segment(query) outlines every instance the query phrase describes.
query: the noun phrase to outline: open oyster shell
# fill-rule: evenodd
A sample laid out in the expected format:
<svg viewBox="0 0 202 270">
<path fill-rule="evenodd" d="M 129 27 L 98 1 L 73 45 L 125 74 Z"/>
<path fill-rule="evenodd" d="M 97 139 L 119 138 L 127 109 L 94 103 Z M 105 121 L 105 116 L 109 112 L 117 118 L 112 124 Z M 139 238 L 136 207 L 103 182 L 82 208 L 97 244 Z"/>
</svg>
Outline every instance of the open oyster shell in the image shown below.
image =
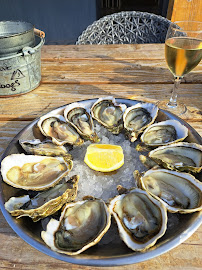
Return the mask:
<svg viewBox="0 0 202 270">
<path fill-rule="evenodd" d="M 23 149 L 29 154 L 39 155 L 50 156 L 64 156 L 67 158 L 72 159 L 71 153 L 70 155 L 67 150 L 64 146 L 62 146 L 53 144 L 52 142 L 48 140 L 44 141 L 43 142 L 38 139 L 33 139 L 35 140 L 19 140 L 19 142 Z"/>
<path fill-rule="evenodd" d="M 140 133 L 142 133 L 144 129 L 145 129 L 154 122 L 158 114 L 158 109 L 157 105 L 150 103 L 138 103 L 135 105 L 127 108 L 124 113 L 123 115 L 124 127 L 132 143 L 133 142 L 134 142 L 137 138 Z"/>
<path fill-rule="evenodd" d="M 35 223 L 41 219 L 51 215 L 58 211 L 65 203 L 73 201 L 76 197 L 77 193 L 79 176 L 75 175 L 75 176 L 71 177 L 67 182 L 59 183 L 54 187 L 42 192 L 40 192 L 31 199 L 29 195 L 25 195 L 20 197 L 11 197 L 5 204 L 6 209 L 12 216 L 16 216 L 18 218 L 25 216 L 31 217 Z"/>
<path fill-rule="evenodd" d="M 13 154 L 4 158 L 1 164 L 1 172 L 3 181 L 10 185 L 14 187 L 23 189 L 28 190 L 37 190 L 35 191 L 47 189 L 56 185 L 63 177 L 67 175 L 72 168 L 73 164 L 72 160 L 68 160 L 63 157 L 52 157 L 32 155 L 18 154 Z"/>
<path fill-rule="evenodd" d="M 92 117 L 105 127 L 114 134 L 119 134 L 120 132 L 123 128 L 123 121 L 122 117 L 124 112 L 126 108 L 126 104 L 117 104 L 114 97 L 105 97 L 104 98 L 100 98 L 95 102 L 91 108 L 91 113 Z"/>
<path fill-rule="evenodd" d="M 149 146 L 158 146 L 170 144 L 176 142 L 183 141 L 188 135 L 188 129 L 178 121 L 176 120 L 167 120 L 165 121 L 159 122 L 155 124 L 150 125 L 144 132 L 141 137 L 141 141 L 145 144 Z"/>
<path fill-rule="evenodd" d="M 180 143 L 176 143 L 164 146 L 159 147 L 149 152 L 148 157 L 152 159 L 152 161 L 146 157 L 144 156 L 140 156 L 141 161 L 145 164 L 150 168 L 157 164 L 161 165 L 165 168 L 173 170 L 182 171 L 186 171 L 195 173 L 199 173 L 201 171 L 202 167 L 202 146 L 198 144 L 185 142 L 178 142 Z M 154 161 L 155 163 L 152 162 Z"/>
<path fill-rule="evenodd" d="M 73 203 L 66 204 L 61 214 L 60 220 L 51 219 L 48 224 L 46 231 L 42 231 L 41 236 L 44 241 L 51 249 L 60 253 L 64 253 L 68 255 L 75 255 L 79 254 L 87 249 L 92 246 L 98 243 L 109 228 L 111 223 L 111 216 L 105 203 L 101 199 L 91 198 L 84 198 L 84 200 Z"/>
<path fill-rule="evenodd" d="M 48 114 L 43 116 L 42 116 L 37 123 L 37 125 L 43 135 L 51 139 L 54 144 L 61 145 L 67 144 L 74 145 L 79 145 L 83 143 L 83 141 L 80 137 L 79 135 L 73 127 L 73 126 L 66 122 L 64 118 L 60 115 L 56 115 Z"/>
<path fill-rule="evenodd" d="M 71 104 L 66 106 L 65 110 L 64 111 L 64 116 L 67 122 L 71 123 L 72 125 L 83 138 L 89 140 L 93 142 L 98 142 L 99 140 L 98 136 L 94 130 L 94 126 L 92 118 L 90 114 L 81 104 L 77 103 L 73 103 Z"/>
<path fill-rule="evenodd" d="M 166 209 L 161 202 L 155 199 L 145 191 L 138 189 L 132 189 L 129 193 L 120 195 L 111 200 L 109 205 L 109 209 L 111 213 L 114 217 L 117 223 L 120 236 L 125 243 L 128 247 L 135 251 L 143 251 L 154 245 L 159 238 L 163 236 L 167 228 L 167 213 Z"/>
<path fill-rule="evenodd" d="M 151 169 L 144 173 L 142 176 L 135 171 L 134 176 L 136 179 L 138 186 L 145 190 L 155 198 L 162 202 L 169 211 L 174 213 L 177 212 L 184 214 L 192 213 L 198 211 L 202 210 L 202 183 L 193 176 L 187 173 L 172 171 L 164 169 Z"/>
</svg>

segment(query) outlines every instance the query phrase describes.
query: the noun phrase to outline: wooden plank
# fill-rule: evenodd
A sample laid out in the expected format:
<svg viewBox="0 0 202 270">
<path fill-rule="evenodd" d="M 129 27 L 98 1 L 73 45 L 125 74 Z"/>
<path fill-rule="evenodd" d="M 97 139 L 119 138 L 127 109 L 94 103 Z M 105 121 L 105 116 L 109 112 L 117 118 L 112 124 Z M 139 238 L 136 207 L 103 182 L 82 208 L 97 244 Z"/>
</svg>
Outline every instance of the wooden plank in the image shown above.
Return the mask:
<svg viewBox="0 0 202 270">
<path fill-rule="evenodd" d="M 33 248 L 21 239 L 9 226 L 5 220 L 1 212 L 0 213 L 0 233 L 1 241 L 0 264 L 0 269 L 14 269 L 27 270 L 34 269 L 33 266 L 37 264 L 37 269 L 54 269 L 61 270 L 65 269 L 80 270 L 97 270 L 99 269 L 108 270 L 113 269 L 108 267 L 100 268 L 102 267 L 84 266 L 75 265 L 60 261 L 46 255 Z M 139 270 L 143 269 L 147 270 L 156 269 L 174 269 L 173 267 L 177 267 L 176 269 L 199 269 L 202 264 L 202 259 L 200 255 L 202 251 L 202 226 L 200 226 L 196 232 L 187 240 L 179 246 L 168 252 L 160 256 L 145 262 L 130 265 L 126 266 L 122 266 L 121 269 L 130 270 L 134 269 Z M 114 270 L 119 270 L 121 267 L 113 267 Z"/>
<path fill-rule="evenodd" d="M 164 58 L 164 44 L 156 45 L 128 45 L 78 46 L 44 46 L 42 53 L 42 74 L 43 78 L 42 83 L 38 88 L 31 92 L 17 97 L 1 98 L 0 117 L 0 154 L 2 154 L 11 140 L 18 132 L 35 118 L 69 102 L 91 98 L 96 98 L 109 95 L 146 101 L 154 102 L 170 97 L 170 93 L 172 88 L 172 76 L 168 70 Z M 19 237 L 15 233 L 9 226 L 0 212 L 0 236 L 1 240 L 0 263 L 0 269 L 20 269 L 27 270 L 34 269 L 36 264 L 39 269 L 63 269 L 81 270 L 113 269 L 108 267 L 103 268 L 74 265 L 57 260 L 41 253 L 30 246 Z M 147 262 L 121 267 L 123 270 L 142 269 L 186 269 L 201 269 L 202 261 L 201 255 L 202 251 L 202 225 L 190 238 L 179 246 L 169 252 Z M 195 71 L 187 76 L 186 82 L 181 85 L 179 92 L 180 100 L 189 105 L 189 113 L 183 116 L 186 121 L 202 135 L 202 128 L 201 117 L 202 113 L 201 96 L 201 78 L 200 76 L 202 64 L 200 64 Z M 120 267 L 113 267 L 114 270 L 119 270 Z M 152 83 L 150 83 L 149 76 L 151 76 Z"/>
<path fill-rule="evenodd" d="M 1 98 L 0 116 L 0 120 L 32 120 L 56 108 L 71 102 L 93 98 L 98 98 L 104 96 L 112 95 L 117 98 L 128 98 L 138 100 L 155 102 L 158 100 L 169 100 L 173 86 L 172 84 L 98 84 L 85 85 L 69 84 L 41 84 L 38 88 L 29 93 L 15 97 L 5 98 Z M 191 107 L 195 107 L 191 111 L 195 108 L 196 112 L 188 117 L 187 115 L 184 119 L 195 119 L 195 121 L 201 118 L 202 103 L 200 98 L 201 92 L 201 84 L 195 84 L 191 85 L 187 84 L 181 84 L 179 91 L 179 100 Z"/>
<path fill-rule="evenodd" d="M 42 83 L 68 83 L 87 84 L 98 83 L 96 84 L 104 83 L 108 84 L 121 83 L 171 83 L 173 80 L 173 76 L 169 70 L 166 64 L 165 60 L 132 60 L 128 61 L 124 60 L 119 60 L 109 61 L 107 60 L 99 62 L 100 61 L 95 62 L 84 60 L 79 61 L 75 60 L 67 61 L 51 62 L 43 61 L 42 66 Z M 182 81 L 190 83 L 202 83 L 202 65 L 198 65 L 193 71 L 188 74 Z"/>
<path fill-rule="evenodd" d="M 30 122 L 26 121 L 17 121 L 19 122 L 13 121 L 1 121 L 0 124 L 0 156 L 1 156 L 7 147 L 8 145 L 15 136 Z M 1 225 L 1 221 L 0 223 Z"/>
<path fill-rule="evenodd" d="M 114 45 L 58 45 L 47 45 L 43 46 L 42 51 L 42 61 L 51 61 L 51 62 L 59 60 L 78 59 L 76 61 L 86 59 L 93 61 L 99 60 L 100 61 L 104 60 L 125 59 L 164 59 L 164 44 L 156 44 L 152 47 L 151 44 L 127 44 L 121 45 L 116 44 Z"/>
<path fill-rule="evenodd" d="M 190 0 L 192 1 L 184 0 L 174 0 L 171 19 L 172 22 L 177 21 L 202 21 L 202 1 L 200 0 Z"/>
<path fill-rule="evenodd" d="M 9 238 L 2 234 L 2 240 L 4 245 L 2 249 L 1 256 L 0 269 L 16 269 L 27 270 L 34 269 L 32 265 L 37 265 L 38 269 L 55 269 L 59 270 L 66 269 L 77 270 L 81 269 L 86 270 L 102 270 L 100 269 L 109 270 L 113 269 L 109 267 L 100 268 L 102 267 L 84 266 L 75 265 L 59 261 L 44 254 L 43 254 L 31 247 L 26 243 L 19 238 L 15 236 L 9 237 Z M 131 265 L 126 266 L 122 266 L 121 269 L 126 270 L 130 270 L 134 269 L 138 270 L 145 269 L 145 270 L 158 269 L 164 270 L 169 269 L 178 269 L 182 270 L 195 269 L 195 270 L 200 269 L 202 261 L 200 254 L 201 254 L 202 250 L 201 246 L 195 246 L 191 245 L 189 246 L 182 244 L 180 246 L 154 259 L 149 260 L 149 261 Z M 121 267 L 113 267 L 114 270 L 119 270 Z M 10 248 L 9 243 L 13 243 L 12 249 Z M 13 259 L 10 258 L 9 254 L 13 254 Z M 8 254 L 8 250 L 10 251 Z"/>
</svg>

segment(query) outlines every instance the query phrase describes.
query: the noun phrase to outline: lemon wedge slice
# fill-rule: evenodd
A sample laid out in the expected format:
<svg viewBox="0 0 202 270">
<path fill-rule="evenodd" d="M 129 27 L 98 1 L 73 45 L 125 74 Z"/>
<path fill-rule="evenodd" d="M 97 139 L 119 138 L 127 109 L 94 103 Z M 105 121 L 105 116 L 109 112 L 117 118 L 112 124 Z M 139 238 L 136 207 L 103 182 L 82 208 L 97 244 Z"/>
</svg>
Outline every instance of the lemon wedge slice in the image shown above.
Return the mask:
<svg viewBox="0 0 202 270">
<path fill-rule="evenodd" d="M 87 149 L 86 154 L 84 160 L 85 163 L 92 169 L 96 171 L 105 172 L 110 172 L 116 170 L 121 167 L 124 163 L 124 155 L 121 146 L 116 145 L 102 144 L 92 144 L 87 147 Z"/>
</svg>

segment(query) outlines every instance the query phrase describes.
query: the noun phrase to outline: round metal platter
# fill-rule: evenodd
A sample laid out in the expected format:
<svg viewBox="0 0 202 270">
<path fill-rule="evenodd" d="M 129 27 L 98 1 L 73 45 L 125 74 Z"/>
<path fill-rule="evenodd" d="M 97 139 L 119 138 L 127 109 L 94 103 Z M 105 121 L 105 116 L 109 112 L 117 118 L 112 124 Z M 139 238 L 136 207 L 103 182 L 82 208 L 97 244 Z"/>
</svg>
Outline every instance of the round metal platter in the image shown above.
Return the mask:
<svg viewBox="0 0 202 270">
<path fill-rule="evenodd" d="M 8 223 L 15 232 L 25 241 L 33 247 L 46 254 L 57 259 L 71 263 L 83 265 L 102 266 L 111 266 L 131 264 L 145 261 L 160 255 L 174 248 L 183 242 L 195 232 L 202 222 L 202 215 L 198 212 L 191 214 L 183 214 L 185 215 L 174 214 L 178 216 L 179 222 L 177 227 L 168 228 L 164 236 L 158 240 L 154 247 L 150 248 L 145 252 L 135 252 L 131 250 L 123 243 L 119 245 L 111 243 L 107 245 L 94 246 L 77 256 L 69 256 L 52 251 L 43 241 L 40 236 L 42 229 L 41 222 L 33 223 L 31 219 L 26 217 L 18 219 L 12 217 L 5 209 L 4 204 L 10 197 L 15 195 L 18 190 L 10 186 L 3 182 L 1 177 L 0 186 L 0 207 L 3 214 Z M 36 119 L 22 130 L 11 142 L 4 153 L 2 159 L 8 155 L 15 153 L 21 153 L 22 150 L 18 142 L 19 139 L 31 139 L 38 138 L 41 136 L 37 131 L 35 126 L 38 120 Z M 199 134 L 190 126 L 186 122 L 169 112 L 160 110 L 156 122 L 163 121 L 169 119 L 173 119 L 177 120 L 188 128 L 189 134 L 185 141 L 202 144 L 202 140 Z M 139 101 L 124 99 L 115 99 L 119 103 L 124 103 L 128 106 L 131 106 L 141 101 Z M 90 108 L 97 99 L 78 101 L 82 104 L 87 108 Z M 62 114 L 65 106 L 52 110 L 50 114 Z M 198 174 L 198 179 L 202 176 Z"/>
</svg>

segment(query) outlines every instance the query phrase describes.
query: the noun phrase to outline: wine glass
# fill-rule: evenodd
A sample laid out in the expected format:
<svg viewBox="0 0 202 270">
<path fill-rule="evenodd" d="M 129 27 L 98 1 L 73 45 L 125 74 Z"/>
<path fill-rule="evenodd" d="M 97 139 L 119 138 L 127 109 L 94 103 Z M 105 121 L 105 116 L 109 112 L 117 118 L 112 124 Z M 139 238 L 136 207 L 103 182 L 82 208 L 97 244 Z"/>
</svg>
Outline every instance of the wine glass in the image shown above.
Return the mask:
<svg viewBox="0 0 202 270">
<path fill-rule="evenodd" d="M 174 76 L 174 85 L 172 94 L 169 102 L 165 101 L 160 101 L 156 104 L 158 104 L 159 108 L 167 110 L 174 113 L 178 115 L 182 115 L 187 110 L 185 105 L 177 102 L 177 90 L 180 84 L 182 78 L 194 68 L 198 65 L 202 57 L 202 22 L 192 21 L 179 21 L 170 24 L 167 32 L 165 44 L 165 58 L 169 69 Z"/>
</svg>

